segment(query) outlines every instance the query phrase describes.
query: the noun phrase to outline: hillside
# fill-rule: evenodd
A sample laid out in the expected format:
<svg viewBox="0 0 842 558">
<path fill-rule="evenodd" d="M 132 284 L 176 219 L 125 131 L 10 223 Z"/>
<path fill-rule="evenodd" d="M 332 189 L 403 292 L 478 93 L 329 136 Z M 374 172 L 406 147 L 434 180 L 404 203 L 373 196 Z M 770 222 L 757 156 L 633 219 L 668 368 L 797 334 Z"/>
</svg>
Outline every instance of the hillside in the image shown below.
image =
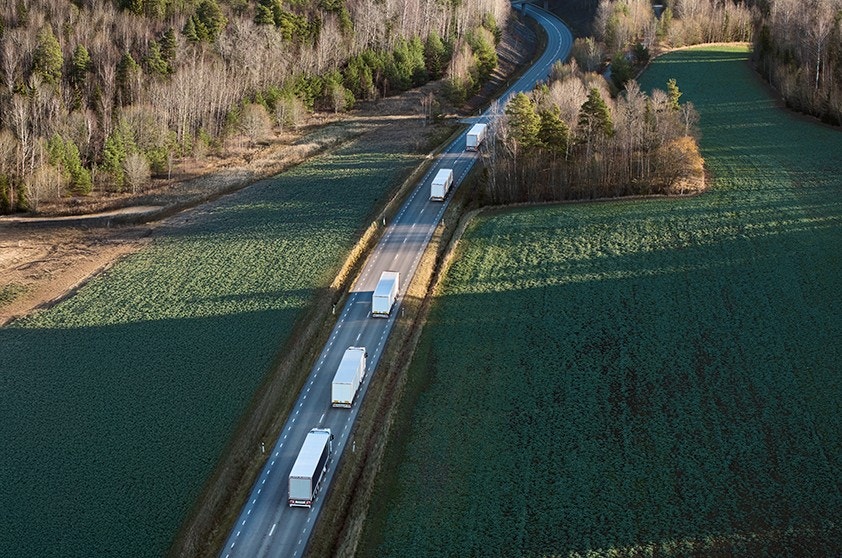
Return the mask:
<svg viewBox="0 0 842 558">
<path fill-rule="evenodd" d="M 344 111 L 358 101 L 403 91 L 433 78 L 448 77 L 455 99 L 471 93 L 495 52 L 493 46 L 508 15 L 508 3 L 501 0 L 457 1 L 397 0 L 262 0 L 252 3 L 241 0 L 131 0 L 111 1 L 21 0 L 0 7 L 0 115 L 0 212 L 36 210 L 41 201 L 63 197 L 143 190 L 152 176 L 167 176 L 182 157 L 202 157 L 211 151 L 259 141 L 274 129 L 298 125 L 304 113 L 314 110 Z"/>
</svg>

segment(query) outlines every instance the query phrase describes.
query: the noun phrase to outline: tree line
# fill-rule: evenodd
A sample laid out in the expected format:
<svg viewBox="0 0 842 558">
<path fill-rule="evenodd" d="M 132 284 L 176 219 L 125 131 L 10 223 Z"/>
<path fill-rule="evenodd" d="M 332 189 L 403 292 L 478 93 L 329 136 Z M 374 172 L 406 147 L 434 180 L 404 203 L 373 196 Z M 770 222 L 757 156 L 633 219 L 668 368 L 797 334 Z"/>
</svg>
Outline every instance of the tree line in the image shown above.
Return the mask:
<svg viewBox="0 0 842 558">
<path fill-rule="evenodd" d="M 496 65 L 495 45 L 510 9 L 504 0 L 204 0 L 8 0 L 0 8 L 0 212 L 37 209 L 40 200 L 63 196 L 143 188 L 151 174 L 165 174 L 178 157 L 203 154 L 231 136 L 254 139 L 269 127 L 296 125 L 308 110 L 347 110 L 357 101 L 396 93 L 433 79 L 447 77 L 449 94 L 458 102 L 469 96 Z"/>
<path fill-rule="evenodd" d="M 753 57 L 762 76 L 779 91 L 791 108 L 817 116 L 826 122 L 838 125 L 842 124 L 842 0 L 809 0 L 805 3 L 792 0 L 766 0 L 758 2 L 758 31 L 755 35 Z"/>
<path fill-rule="evenodd" d="M 574 61 L 565 65 L 558 63 L 554 66 L 549 83 L 541 84 L 529 94 L 516 94 L 493 121 L 488 141 L 484 144 L 483 153 L 488 172 L 488 200 L 491 204 L 614 197 L 630 195 L 687 193 L 698 190 L 704 183 L 703 163 L 695 139 L 698 115 L 690 102 L 680 103 L 681 92 L 674 79 L 668 82 L 666 91 L 656 90 L 649 96 L 642 92 L 635 81 L 629 81 L 624 92 L 612 100 L 606 81 L 598 74 L 580 71 Z"/>
<path fill-rule="evenodd" d="M 593 24 L 593 37 L 576 39 L 572 54 L 582 68 L 588 71 L 595 71 L 601 68 L 607 60 L 611 60 L 611 78 L 618 90 L 649 61 L 650 53 L 668 48 L 711 42 L 736 42 L 751 41 L 753 34 L 754 20 L 757 10 L 742 2 L 730 0 L 664 0 L 657 14 L 650 0 L 599 0 Z"/>
<path fill-rule="evenodd" d="M 831 124 L 842 125 L 842 0 L 748 0 L 744 2 L 731 0 L 665 0 L 658 18 L 649 0 L 599 0 L 593 25 L 595 37 L 577 39 L 572 53 L 582 68 L 596 71 L 610 58 L 613 83 L 619 88 L 648 62 L 650 51 L 695 44 L 717 42 L 753 42 L 753 62 L 762 76 L 779 91 L 789 107 L 815 116 Z"/>
</svg>

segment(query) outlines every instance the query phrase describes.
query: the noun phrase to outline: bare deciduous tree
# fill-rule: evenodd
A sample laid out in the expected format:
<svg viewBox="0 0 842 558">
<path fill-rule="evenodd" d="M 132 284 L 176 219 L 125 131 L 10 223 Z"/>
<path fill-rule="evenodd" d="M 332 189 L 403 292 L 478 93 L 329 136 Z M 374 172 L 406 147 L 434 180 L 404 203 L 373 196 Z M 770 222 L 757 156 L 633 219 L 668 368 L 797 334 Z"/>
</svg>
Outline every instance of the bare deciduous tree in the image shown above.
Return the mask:
<svg viewBox="0 0 842 558">
<path fill-rule="evenodd" d="M 127 155 L 123 166 L 125 175 L 125 180 L 131 192 L 136 194 L 148 185 L 151 175 L 150 166 L 149 162 L 145 156 L 139 153 L 134 152 Z"/>
<path fill-rule="evenodd" d="M 238 131 L 249 138 L 249 140 L 252 145 L 258 140 L 266 136 L 271 128 L 271 119 L 265 108 L 261 104 L 252 103 L 246 105 L 243 109 L 239 121 Z"/>
</svg>

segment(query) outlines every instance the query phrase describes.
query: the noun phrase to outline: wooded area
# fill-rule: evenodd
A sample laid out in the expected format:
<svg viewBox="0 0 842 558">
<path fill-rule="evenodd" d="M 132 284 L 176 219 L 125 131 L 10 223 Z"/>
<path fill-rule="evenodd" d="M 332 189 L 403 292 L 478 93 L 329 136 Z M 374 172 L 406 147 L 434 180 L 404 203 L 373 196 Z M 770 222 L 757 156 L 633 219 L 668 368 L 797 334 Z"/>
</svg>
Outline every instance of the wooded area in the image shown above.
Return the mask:
<svg viewBox="0 0 842 558">
<path fill-rule="evenodd" d="M 611 62 L 611 78 L 617 88 L 622 89 L 623 85 L 645 66 L 651 54 L 672 48 L 704 43 L 723 42 L 743 42 L 752 40 L 753 22 L 759 12 L 743 2 L 704 0 L 665 0 L 658 10 L 659 18 L 650 0 L 599 0 L 593 25 L 594 38 L 579 38 L 574 46 L 573 55 L 582 68 L 589 71 L 596 71 L 609 58 Z"/>
<path fill-rule="evenodd" d="M 594 37 L 579 37 L 574 43 L 571 66 L 557 66 L 549 82 L 529 94 L 513 97 L 495 123 L 486 154 L 488 162 L 491 203 L 608 197 L 639 194 L 692 192 L 704 187 L 704 166 L 695 139 L 698 116 L 691 103 L 680 103 L 678 85 L 671 79 L 665 92 L 657 90 L 647 97 L 632 79 L 649 60 L 651 53 L 688 44 L 755 41 L 755 60 L 765 78 L 779 90 L 790 106 L 836 124 L 842 123 L 842 0 L 812 0 L 806 5 L 790 0 L 759 0 L 753 3 L 707 0 L 666 0 L 657 15 L 650 0 L 598 0 L 592 25 Z M 609 59 L 611 89 L 601 75 Z"/>
<path fill-rule="evenodd" d="M 606 59 L 611 59 L 613 81 L 619 87 L 634 75 L 648 60 L 650 52 L 687 45 L 718 42 L 753 42 L 755 64 L 764 78 L 777 89 L 791 108 L 814 115 L 829 123 L 842 125 L 842 0 L 809 0 L 803 3 L 792 0 L 750 0 L 745 2 L 704 0 L 664 0 L 660 17 L 656 17 L 650 0 L 599 0 L 592 26 L 594 37 L 578 39 L 573 54 L 582 69 L 597 70 Z"/>
<path fill-rule="evenodd" d="M 754 43 L 754 59 L 761 73 L 782 95 L 790 107 L 817 116 L 826 122 L 838 125 L 842 124 L 842 0 L 811 0 L 807 2 L 797 2 L 793 0 L 770 0 L 757 3 L 762 15 Z"/>
<path fill-rule="evenodd" d="M 583 199 L 657 193 L 664 194 L 695 192 L 704 186 L 703 163 L 695 139 L 698 116 L 691 103 L 680 103 L 681 92 L 673 79 L 666 84 L 667 92 L 656 90 L 649 96 L 642 92 L 635 81 L 628 82 L 626 89 L 616 100 L 612 99 L 605 81 L 599 74 L 581 72 L 574 61 L 567 65 L 556 64 L 550 82 L 539 86 L 530 95 L 518 94 L 507 105 L 503 114 L 496 119 L 484 152 L 488 165 L 490 203 Z"/>
<path fill-rule="evenodd" d="M 39 201 L 62 196 L 143 188 L 151 174 L 166 174 L 177 157 L 203 154 L 230 138 L 257 139 L 273 126 L 295 125 L 307 110 L 345 111 L 358 99 L 370 99 L 408 89 L 432 79 L 448 76 L 451 96 L 458 102 L 471 93 L 496 64 L 494 46 L 511 8 L 502 0 L 259 0 L 12 0 L 0 6 L 0 115 L 0 213 L 37 209 Z"/>
</svg>

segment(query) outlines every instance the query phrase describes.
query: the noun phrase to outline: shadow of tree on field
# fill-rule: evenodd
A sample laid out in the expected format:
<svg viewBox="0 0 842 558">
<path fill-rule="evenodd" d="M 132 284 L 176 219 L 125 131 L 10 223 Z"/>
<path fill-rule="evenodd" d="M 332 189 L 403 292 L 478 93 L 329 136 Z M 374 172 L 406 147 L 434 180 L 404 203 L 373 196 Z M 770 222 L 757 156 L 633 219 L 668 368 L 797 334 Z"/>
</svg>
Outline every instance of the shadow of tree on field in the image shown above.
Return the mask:
<svg viewBox="0 0 842 558">
<path fill-rule="evenodd" d="M 671 249 L 608 253 L 572 261 L 561 254 L 543 263 L 530 258 L 530 223 L 544 236 L 549 218 L 518 219 L 517 214 L 584 212 L 565 207 L 512 211 L 520 226 L 513 250 L 483 266 L 489 278 L 474 276 L 476 258 L 485 259 L 487 240 L 499 231 L 490 219 L 470 231 L 462 259 L 454 263 L 441 299 L 432 310 L 410 375 L 428 374 L 429 382 L 419 398 L 406 427 L 406 444 L 391 482 L 397 499 L 383 502 L 384 544 L 372 552 L 378 555 L 562 555 L 592 551 L 634 553 L 654 548 L 669 555 L 685 549 L 752 555 L 798 554 L 835 555 L 842 549 L 835 517 L 842 504 L 837 485 L 842 466 L 840 405 L 842 348 L 833 340 L 842 337 L 841 300 L 816 297 L 817 291 L 842 291 L 842 278 L 833 272 L 834 253 L 802 250 L 806 246 L 830 246 L 842 227 L 781 227 L 771 235 L 728 239 Z"/>
<path fill-rule="evenodd" d="M 173 532 L 188 510 L 272 360 L 279 338 L 286 333 L 283 326 L 295 319 L 298 308 L 193 319 L 146 321 L 102 327 L 0 328 L 0 344 L 4 349 L 0 402 L 4 419 L 0 431 L 2 483 L 0 500 L 7 503 L 0 512 L 0 554 L 40 556 L 96 556 L 163 555 L 172 540 Z"/>
<path fill-rule="evenodd" d="M 363 556 L 466 556 L 647 555 L 842 556 L 839 480 L 842 476 L 842 296 L 842 179 L 842 134 L 782 112 L 750 72 L 747 51 L 728 46 L 675 52 L 654 62 L 642 79 L 644 88 L 661 87 L 672 77 L 701 114 L 701 149 L 714 180 L 712 191 L 693 199 L 632 201 L 505 210 L 480 218 L 468 228 L 431 312 L 408 377 L 419 385 L 408 420 L 394 427 L 401 437 L 386 462 L 397 464 L 379 489 L 381 496 Z"/>
<path fill-rule="evenodd" d="M 323 292 L 381 201 L 421 160 L 399 142 L 376 149 L 355 143 L 162 223 L 151 246 L 123 260 L 55 308 L 1 329 L 0 404 L 4 424 L 0 428 L 0 485 L 0 556 L 160 556 L 165 554 L 177 530 L 284 342 L 304 308 Z"/>
</svg>

